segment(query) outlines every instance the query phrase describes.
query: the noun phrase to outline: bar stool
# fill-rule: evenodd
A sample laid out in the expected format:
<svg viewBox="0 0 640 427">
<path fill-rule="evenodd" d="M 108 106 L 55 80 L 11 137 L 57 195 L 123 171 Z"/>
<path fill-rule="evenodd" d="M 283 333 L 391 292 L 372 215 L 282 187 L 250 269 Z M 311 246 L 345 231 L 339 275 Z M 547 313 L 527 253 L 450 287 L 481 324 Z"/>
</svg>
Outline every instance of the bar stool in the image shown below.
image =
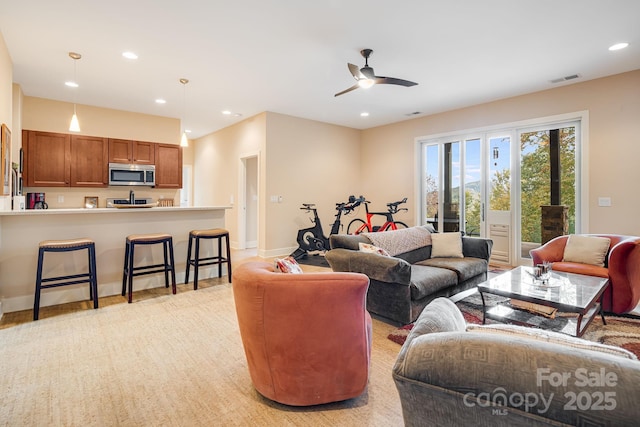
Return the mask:
<svg viewBox="0 0 640 427">
<path fill-rule="evenodd" d="M 229 283 L 232 281 L 232 273 L 229 238 L 229 233 L 226 229 L 216 228 L 215 229 L 197 230 L 190 231 L 189 236 L 188 249 L 185 279 L 185 285 L 189 280 L 189 271 L 192 264 L 194 267 L 194 290 L 198 290 L 198 271 L 201 266 L 213 265 L 218 264 L 218 277 L 222 277 L 222 264 L 226 263 Z M 217 239 L 218 245 L 218 251 L 216 256 L 200 258 L 200 239 Z M 226 257 L 222 257 L 222 239 L 225 238 L 226 250 Z M 195 255 L 192 259 L 192 244 L 195 238 Z"/>
<path fill-rule="evenodd" d="M 128 283 L 128 303 L 132 303 L 132 291 L 133 277 L 143 275 L 164 272 L 165 278 L 165 287 L 169 288 L 169 273 L 171 273 L 172 289 L 172 293 L 176 295 L 176 285 L 172 236 L 168 234 L 140 234 L 127 236 L 126 241 L 122 286 L 122 296 L 125 296 Z M 134 253 L 136 245 L 153 245 L 156 244 L 163 244 L 164 263 L 134 267 Z"/>
<path fill-rule="evenodd" d="M 85 283 L 89 283 L 90 300 L 93 300 L 94 309 L 98 309 L 97 281 L 95 251 L 95 244 L 93 240 L 86 238 L 78 238 L 80 239 L 60 240 L 53 240 L 43 241 L 39 243 L 39 247 L 33 317 L 34 321 L 39 319 L 39 311 L 41 290 L 55 287 Z M 68 252 L 82 250 L 88 250 L 88 272 L 64 276 L 58 276 L 42 279 L 43 270 L 44 256 L 45 252 Z"/>
</svg>

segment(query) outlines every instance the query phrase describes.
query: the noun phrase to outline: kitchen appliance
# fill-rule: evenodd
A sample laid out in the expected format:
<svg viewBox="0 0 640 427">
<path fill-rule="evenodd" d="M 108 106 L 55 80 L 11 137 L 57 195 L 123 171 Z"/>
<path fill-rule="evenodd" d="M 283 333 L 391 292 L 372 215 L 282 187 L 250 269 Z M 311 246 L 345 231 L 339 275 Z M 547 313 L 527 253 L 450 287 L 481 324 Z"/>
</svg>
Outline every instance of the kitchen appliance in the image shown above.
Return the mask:
<svg viewBox="0 0 640 427">
<path fill-rule="evenodd" d="M 114 208 L 118 206 L 128 205 L 139 205 L 145 207 L 153 203 L 153 198 L 135 198 L 135 195 L 132 204 L 129 198 L 107 198 L 106 203 L 106 208 Z"/>
<path fill-rule="evenodd" d="M 45 201 L 45 193 L 41 192 L 36 193 L 26 193 L 25 205 L 26 209 L 48 209 L 48 205 Z"/>
<path fill-rule="evenodd" d="M 109 185 L 130 186 L 155 186 L 155 165 L 126 164 L 116 163 L 109 163 Z"/>
</svg>

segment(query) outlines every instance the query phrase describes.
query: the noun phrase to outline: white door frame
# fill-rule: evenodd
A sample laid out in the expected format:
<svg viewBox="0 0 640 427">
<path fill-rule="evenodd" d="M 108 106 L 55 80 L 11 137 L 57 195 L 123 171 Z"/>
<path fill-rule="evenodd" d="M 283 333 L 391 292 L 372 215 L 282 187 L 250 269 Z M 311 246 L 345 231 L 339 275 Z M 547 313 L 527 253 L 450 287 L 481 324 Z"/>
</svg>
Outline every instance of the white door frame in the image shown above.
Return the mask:
<svg viewBox="0 0 640 427">
<path fill-rule="evenodd" d="M 262 200 L 262 196 L 260 193 L 260 151 L 242 154 L 240 157 L 239 175 L 238 179 L 237 218 L 238 249 L 242 250 L 247 248 L 247 234 L 246 223 L 247 217 L 246 212 L 247 202 L 246 198 L 247 182 L 247 159 L 256 158 L 257 164 L 257 182 L 258 201 Z M 260 234 L 258 229 L 257 236 L 257 246 L 260 247 Z M 257 226 L 259 228 L 259 220 Z"/>
</svg>

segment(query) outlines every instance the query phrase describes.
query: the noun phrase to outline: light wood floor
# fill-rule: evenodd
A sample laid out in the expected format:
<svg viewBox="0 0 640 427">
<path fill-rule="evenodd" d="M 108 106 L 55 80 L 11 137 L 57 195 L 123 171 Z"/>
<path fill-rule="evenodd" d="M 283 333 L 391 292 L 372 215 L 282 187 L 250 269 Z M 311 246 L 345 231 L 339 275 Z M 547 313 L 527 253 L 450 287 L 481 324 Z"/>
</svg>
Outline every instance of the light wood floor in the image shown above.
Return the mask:
<svg viewBox="0 0 640 427">
<path fill-rule="evenodd" d="M 40 319 L 46 318 L 93 308 L 93 303 L 87 300 L 45 307 L 41 307 L 39 315 Z M 0 329 L 2 329 L 33 321 L 33 309 L 15 312 L 5 313 L 0 320 Z M 266 259 L 258 257 L 256 248 L 246 250 L 232 250 L 232 266 L 238 265 L 244 262 L 258 260 L 271 262 L 274 259 Z M 162 287 L 137 291 L 134 290 L 134 297 L 137 301 L 154 298 L 160 295 L 165 295 L 171 291 Z M 120 295 L 99 297 L 99 307 L 105 307 L 120 304 L 127 304 L 127 298 Z M 199 279 L 198 284 L 199 288 L 204 288 L 217 285 L 221 283 L 227 283 L 227 276 L 220 278 L 204 279 Z M 177 292 L 193 292 L 193 281 L 188 284 L 177 284 Z M 327 268 L 300 264 L 304 272 L 327 271 Z"/>
</svg>

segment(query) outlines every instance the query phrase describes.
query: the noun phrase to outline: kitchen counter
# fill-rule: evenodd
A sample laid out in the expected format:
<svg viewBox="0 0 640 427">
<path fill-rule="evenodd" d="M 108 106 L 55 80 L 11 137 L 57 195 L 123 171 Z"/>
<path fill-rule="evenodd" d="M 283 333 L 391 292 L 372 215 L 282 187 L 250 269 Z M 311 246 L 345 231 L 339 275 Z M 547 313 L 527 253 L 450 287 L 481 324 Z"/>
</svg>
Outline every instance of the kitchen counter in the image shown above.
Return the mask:
<svg viewBox="0 0 640 427">
<path fill-rule="evenodd" d="M 42 215 L 78 214 L 99 214 L 108 213 L 110 214 L 124 212 L 147 212 L 145 213 L 158 212 L 203 211 L 207 211 L 221 209 L 230 209 L 230 206 L 209 206 L 205 207 L 147 207 L 120 209 L 118 208 L 80 208 L 58 209 L 32 209 L 20 211 L 0 211 L 0 216 Z"/>
<path fill-rule="evenodd" d="M 95 240 L 99 296 L 116 295 L 121 293 L 125 240 L 129 234 L 168 233 L 173 236 L 177 285 L 181 285 L 184 281 L 189 230 L 196 229 L 223 228 L 225 224 L 225 213 L 229 206 L 209 206 L 205 207 L 166 207 L 132 208 L 55 209 L 0 212 L 0 300 L 2 312 L 9 312 L 33 308 L 38 247 L 40 241 L 86 237 Z M 44 277 L 82 271 L 86 267 L 86 253 L 79 252 L 49 253 L 45 256 Z M 41 307 L 74 301 L 88 300 L 88 283 L 45 290 L 42 294 Z M 162 246 L 156 247 L 142 247 L 136 250 L 136 263 L 162 263 Z M 159 274 L 134 277 L 134 301 L 135 291 L 155 287 L 164 287 L 164 275 Z M 217 266 L 201 268 L 200 278 L 217 277 Z M 203 245 L 200 255 L 213 254 L 213 245 Z M 47 310 L 41 310 L 41 316 L 47 317 Z"/>
</svg>

